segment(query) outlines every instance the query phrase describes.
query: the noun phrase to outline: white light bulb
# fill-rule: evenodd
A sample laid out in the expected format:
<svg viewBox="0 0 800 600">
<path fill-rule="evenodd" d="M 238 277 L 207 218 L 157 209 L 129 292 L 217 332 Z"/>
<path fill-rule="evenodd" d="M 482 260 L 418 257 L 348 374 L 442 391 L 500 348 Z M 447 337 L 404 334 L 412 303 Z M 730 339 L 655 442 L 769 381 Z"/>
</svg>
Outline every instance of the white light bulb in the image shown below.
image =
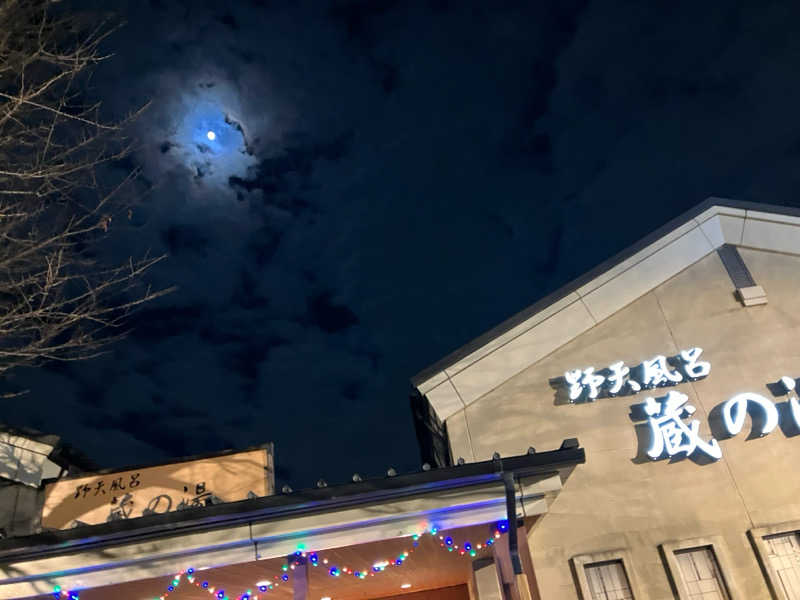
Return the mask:
<svg viewBox="0 0 800 600">
<path fill-rule="evenodd" d="M 209 130 L 207 133 L 207 137 L 210 141 L 214 141 L 216 139 L 216 135 L 213 131 Z"/>
<path fill-rule="evenodd" d="M 403 589 L 407 589 L 411 587 L 411 584 L 409 583 L 405 583 L 400 586 Z"/>
</svg>

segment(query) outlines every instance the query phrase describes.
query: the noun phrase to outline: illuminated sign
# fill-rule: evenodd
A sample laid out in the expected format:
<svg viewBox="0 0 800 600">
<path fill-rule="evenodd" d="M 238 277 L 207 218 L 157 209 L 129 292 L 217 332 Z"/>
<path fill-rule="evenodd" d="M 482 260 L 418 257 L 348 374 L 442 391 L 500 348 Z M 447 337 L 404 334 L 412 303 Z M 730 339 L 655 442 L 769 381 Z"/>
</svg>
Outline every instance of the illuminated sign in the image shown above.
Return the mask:
<svg viewBox="0 0 800 600">
<path fill-rule="evenodd" d="M 673 457 L 682 454 L 687 457 L 698 451 L 715 460 L 722 457 L 721 449 L 716 439 L 704 440 L 699 436 L 699 422 L 696 418 L 688 422 L 683 421 L 693 415 L 695 408 L 688 403 L 688 396 L 672 389 L 666 396 L 659 398 L 647 397 L 642 407 L 647 417 L 650 436 L 650 446 L 646 454 L 654 460 L 664 456 Z M 766 436 L 779 425 L 779 414 L 776 404 L 760 394 L 745 392 L 734 396 L 721 405 L 722 422 L 726 432 L 731 436 L 741 433 L 748 410 L 755 410 L 761 419 L 753 423 L 754 431 L 760 437 Z M 800 402 L 796 396 L 791 396 L 788 401 L 790 408 L 789 415 L 794 426 L 800 430 Z M 788 394 L 795 390 L 796 380 L 784 375 L 780 380 L 784 390 Z"/>
<path fill-rule="evenodd" d="M 722 455 L 718 442 L 713 438 L 707 442 L 701 439 L 699 432 L 699 421 L 694 419 L 687 424 L 682 419 L 691 415 L 695 412 L 695 408 L 688 404 L 688 396 L 675 391 L 669 391 L 666 396 L 657 400 L 650 397 L 646 398 L 644 410 L 648 417 L 648 424 L 650 429 L 651 441 L 647 454 L 651 459 L 658 459 L 664 454 L 671 457 L 683 453 L 688 456 L 699 450 L 703 452 L 713 459 L 718 460 Z"/>
<path fill-rule="evenodd" d="M 569 402 L 586 401 L 594 401 L 599 397 L 611 397 L 623 394 L 634 394 L 644 389 L 677 385 L 685 381 L 694 381 L 707 376 L 711 368 L 710 363 L 698 360 L 704 350 L 695 347 L 668 358 L 662 354 L 647 360 L 632 368 L 626 367 L 622 361 L 618 361 L 601 370 L 597 370 L 593 367 L 571 370 L 564 373 L 564 380 L 568 384 Z"/>
<path fill-rule="evenodd" d="M 592 402 L 599 398 L 635 394 L 642 390 L 673 386 L 707 377 L 712 365 L 708 362 L 699 360 L 703 350 L 697 346 L 668 358 L 661 354 L 630 368 L 622 362 L 616 362 L 601 370 L 589 367 L 567 371 L 564 375 L 570 402 Z M 692 418 L 697 409 L 689 403 L 688 395 L 671 389 L 664 397 L 646 397 L 644 403 L 639 405 L 647 421 L 649 436 L 649 446 L 645 454 L 654 460 L 664 457 L 689 456 L 699 452 L 714 460 L 722 458 L 722 450 L 716 438 L 703 439 L 699 433 L 700 421 Z M 760 418 L 752 424 L 758 436 L 768 436 L 779 424 L 780 418 L 778 408 L 774 402 L 757 393 L 745 392 L 734 396 L 721 405 L 720 411 L 725 432 L 731 437 L 741 433 L 748 410 Z M 788 415 L 795 427 L 800 430 L 800 401 L 795 394 L 788 398 Z M 794 394 L 797 381 L 786 375 L 778 380 L 784 394 Z"/>
</svg>

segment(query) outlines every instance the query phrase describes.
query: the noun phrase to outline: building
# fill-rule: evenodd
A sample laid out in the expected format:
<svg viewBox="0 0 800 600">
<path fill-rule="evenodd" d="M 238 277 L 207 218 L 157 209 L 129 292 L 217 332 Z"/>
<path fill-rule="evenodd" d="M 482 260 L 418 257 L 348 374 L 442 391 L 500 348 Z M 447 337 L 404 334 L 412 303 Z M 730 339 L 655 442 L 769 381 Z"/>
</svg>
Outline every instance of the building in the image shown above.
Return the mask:
<svg viewBox="0 0 800 600">
<path fill-rule="evenodd" d="M 56 598 L 58 600 L 403 600 L 800 599 L 800 484 L 793 468 L 800 460 L 800 211 L 713 198 L 414 377 L 411 402 L 425 461 L 420 471 L 275 493 L 263 470 L 271 468 L 271 454 L 221 484 L 204 485 L 218 500 L 197 505 L 176 499 L 201 483 L 184 472 L 200 458 L 112 473 L 59 474 L 45 486 L 40 523 L 31 534 L 0 540 L 0 598 Z M 145 480 L 144 471 L 161 473 L 154 487 L 137 488 L 134 512 L 118 510 L 117 496 L 110 514 L 99 482 Z M 65 510 L 94 489 L 85 517 Z"/>
<path fill-rule="evenodd" d="M 414 377 L 413 384 L 431 408 L 422 430 L 429 432 L 431 450 L 470 462 L 520 453 L 532 442 L 547 448 L 567 437 L 579 437 L 586 451 L 586 463 L 577 468 L 553 503 L 526 528 L 535 595 L 543 599 L 800 599 L 800 406 L 795 389 L 800 372 L 800 214 L 798 210 L 713 198 Z"/>
<path fill-rule="evenodd" d="M 43 527 L 38 533 L 0 540 L 0 598 L 31 598 L 69 600 L 137 600 L 169 598 L 173 600 L 221 600 L 402 598 L 406 600 L 465 600 L 492 586 L 529 587 L 522 564 L 530 565 L 525 536 L 518 536 L 517 523 L 544 513 L 584 455 L 575 440 L 565 440 L 556 450 L 459 465 L 359 480 L 346 484 L 273 494 L 268 484 L 266 495 L 228 498 L 211 479 L 231 472 L 228 455 L 188 459 L 170 464 L 60 478 L 48 483 L 43 522 L 67 527 Z M 160 498 L 194 493 L 196 465 L 203 465 L 204 489 L 215 489 L 222 501 L 170 510 Z M 238 472 L 253 485 L 271 463 L 258 460 Z M 81 507 L 90 523 L 63 516 L 63 511 L 87 500 L 91 505 Z M 110 490 L 113 482 L 127 487 L 112 500 L 97 491 Z M 91 521 L 110 501 L 114 517 Z M 130 489 L 137 488 L 126 504 L 134 510 L 117 511 Z M 222 461 L 217 470 L 209 461 Z M 148 481 L 156 474 L 154 488 Z M 76 491 L 65 495 L 61 488 Z"/>
</svg>

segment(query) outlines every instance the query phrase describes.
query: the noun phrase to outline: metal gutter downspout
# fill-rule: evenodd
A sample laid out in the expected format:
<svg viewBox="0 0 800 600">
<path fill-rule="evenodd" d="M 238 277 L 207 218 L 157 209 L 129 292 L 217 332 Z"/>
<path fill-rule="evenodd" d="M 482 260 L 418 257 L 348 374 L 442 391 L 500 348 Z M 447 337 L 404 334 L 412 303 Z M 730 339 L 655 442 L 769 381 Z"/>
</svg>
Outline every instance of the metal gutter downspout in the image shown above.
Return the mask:
<svg viewBox="0 0 800 600">
<path fill-rule="evenodd" d="M 515 576 L 523 574 L 523 570 L 519 553 L 518 542 L 516 503 L 516 496 L 514 484 L 514 476 L 513 472 L 504 471 L 502 474 L 506 496 L 506 506 L 508 525 L 508 540 L 509 552 L 513 570 Z"/>
</svg>

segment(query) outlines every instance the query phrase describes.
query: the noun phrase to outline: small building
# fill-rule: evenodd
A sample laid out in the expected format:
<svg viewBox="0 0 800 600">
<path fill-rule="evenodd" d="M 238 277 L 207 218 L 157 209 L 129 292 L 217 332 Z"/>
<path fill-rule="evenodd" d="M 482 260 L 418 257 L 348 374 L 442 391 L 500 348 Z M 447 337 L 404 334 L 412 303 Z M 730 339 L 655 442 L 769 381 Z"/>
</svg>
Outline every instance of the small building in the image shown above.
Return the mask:
<svg viewBox="0 0 800 600">
<path fill-rule="evenodd" d="M 30 429 L 21 429 L 0 425 L 0 539 L 34 534 L 41 530 L 41 516 L 44 499 L 43 481 L 92 470 L 97 467 L 78 450 L 62 442 L 59 436 L 46 434 Z"/>
<path fill-rule="evenodd" d="M 713 198 L 414 377 L 430 451 L 471 462 L 520 453 L 532 443 L 548 448 L 566 437 L 579 437 L 586 451 L 586 463 L 577 468 L 549 509 L 526 526 L 534 597 L 545 599 L 800 599 L 800 401 L 800 210 Z"/>
</svg>

